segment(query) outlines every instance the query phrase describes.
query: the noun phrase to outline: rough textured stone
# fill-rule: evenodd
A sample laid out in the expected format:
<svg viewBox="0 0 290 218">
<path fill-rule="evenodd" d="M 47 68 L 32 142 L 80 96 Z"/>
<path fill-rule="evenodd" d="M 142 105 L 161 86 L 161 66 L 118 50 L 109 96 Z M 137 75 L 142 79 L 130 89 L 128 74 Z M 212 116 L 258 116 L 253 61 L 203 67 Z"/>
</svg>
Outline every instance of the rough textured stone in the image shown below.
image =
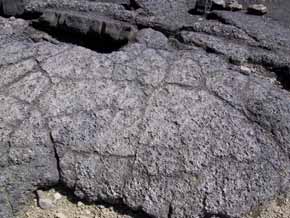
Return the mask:
<svg viewBox="0 0 290 218">
<path fill-rule="evenodd" d="M 267 13 L 268 11 L 267 7 L 265 5 L 261 4 L 252 4 L 254 5 L 250 5 L 247 10 L 248 10 L 248 13 L 256 15 L 263 15 Z"/>
<path fill-rule="evenodd" d="M 213 1 L 213 5 L 214 9 L 225 9 L 226 5 L 226 4 L 225 0 L 213 0 L 212 3 Z"/>
<path fill-rule="evenodd" d="M 206 20 L 186 12 L 195 7 L 186 1 L 163 1 L 137 0 L 133 2 L 101 1 L 25 1 L 24 13 L 43 14 L 37 20 L 41 30 L 23 20 L 0 18 L 0 137 L 0 217 L 12 218 L 27 202 L 36 190 L 60 184 L 74 193 L 76 197 L 90 202 L 103 201 L 113 204 L 122 204 L 131 209 L 141 211 L 144 217 L 173 218 L 181 217 L 206 218 L 241 217 L 261 204 L 289 191 L 290 181 L 290 94 L 290 30 L 268 17 L 253 16 L 237 12 L 217 11 L 210 13 Z M 109 43 L 101 44 L 108 36 L 114 46 L 108 51 Z M 85 49 L 82 43 L 88 33 L 92 33 Z M 53 33 L 59 30 L 67 35 L 61 38 Z M 113 44 L 120 39 L 127 39 L 125 44 Z M 136 37 L 129 37 L 131 30 L 136 33 Z M 67 37 L 76 33 L 82 37 Z M 252 70 L 245 73 L 245 66 Z"/>
<path fill-rule="evenodd" d="M 236 0 L 231 0 L 231 2 L 230 0 L 226 6 L 227 9 L 231 11 L 238 11 L 243 9 L 243 5 L 241 4 Z"/>
</svg>

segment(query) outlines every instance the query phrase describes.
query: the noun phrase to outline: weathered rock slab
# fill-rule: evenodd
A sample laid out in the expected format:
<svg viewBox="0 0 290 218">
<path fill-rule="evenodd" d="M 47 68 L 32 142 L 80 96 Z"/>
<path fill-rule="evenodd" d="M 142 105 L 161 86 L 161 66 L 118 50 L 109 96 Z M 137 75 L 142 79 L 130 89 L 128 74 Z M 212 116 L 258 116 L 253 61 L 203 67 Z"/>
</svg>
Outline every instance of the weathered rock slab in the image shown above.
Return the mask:
<svg viewBox="0 0 290 218">
<path fill-rule="evenodd" d="M 77 10 L 78 4 L 70 2 L 50 2 L 46 5 L 41 1 L 30 7 L 45 14 L 38 22 L 51 25 L 55 23 L 55 29 L 74 33 L 81 30 L 86 35 L 93 27 L 96 33 L 111 33 L 111 40 L 128 39 L 122 46 L 105 52 L 80 46 L 82 38 L 75 38 L 77 43 L 53 37 L 29 25 L 29 21 L 0 18 L 0 103 L 0 217 L 12 218 L 32 197 L 34 191 L 60 184 L 72 191 L 77 198 L 91 202 L 100 201 L 125 205 L 132 210 L 138 210 L 148 217 L 191 217 L 195 218 L 220 217 L 240 218 L 265 202 L 289 191 L 290 181 L 290 97 L 289 30 L 268 18 L 247 15 L 236 12 L 214 12 L 206 19 L 201 20 L 190 14 L 182 15 L 181 9 L 189 7 L 185 1 L 169 2 L 136 1 L 132 10 L 114 1 L 86 2 L 81 10 Z M 101 10 L 102 24 L 98 26 L 99 17 L 91 16 L 92 11 L 82 16 L 88 5 L 94 5 L 93 11 Z M 169 8 L 176 14 L 176 23 L 161 17 Z M 133 40 L 129 39 L 125 26 L 133 28 L 136 35 Z M 121 16 L 119 11 L 128 11 L 127 15 L 137 15 L 133 18 Z M 79 19 L 85 23 L 74 22 L 75 15 Z M 156 9 L 156 4 L 165 5 Z M 96 37 L 95 43 L 99 43 L 100 38 Z"/>
</svg>

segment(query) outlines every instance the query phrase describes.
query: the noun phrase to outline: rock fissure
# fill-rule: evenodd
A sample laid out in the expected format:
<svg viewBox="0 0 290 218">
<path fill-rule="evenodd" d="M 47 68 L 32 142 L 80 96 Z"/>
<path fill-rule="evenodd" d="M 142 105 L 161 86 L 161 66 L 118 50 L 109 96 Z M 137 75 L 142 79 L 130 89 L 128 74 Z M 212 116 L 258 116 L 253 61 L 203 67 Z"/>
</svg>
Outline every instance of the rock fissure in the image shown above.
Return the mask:
<svg viewBox="0 0 290 218">
<path fill-rule="evenodd" d="M 57 146 L 54 140 L 51 132 L 47 133 L 49 134 L 49 138 L 51 143 L 53 147 L 55 162 L 56 160 L 56 165 L 58 173 L 59 181 L 58 183 L 61 184 L 62 178 L 61 169 L 60 162 L 60 158 L 57 150 Z"/>
</svg>

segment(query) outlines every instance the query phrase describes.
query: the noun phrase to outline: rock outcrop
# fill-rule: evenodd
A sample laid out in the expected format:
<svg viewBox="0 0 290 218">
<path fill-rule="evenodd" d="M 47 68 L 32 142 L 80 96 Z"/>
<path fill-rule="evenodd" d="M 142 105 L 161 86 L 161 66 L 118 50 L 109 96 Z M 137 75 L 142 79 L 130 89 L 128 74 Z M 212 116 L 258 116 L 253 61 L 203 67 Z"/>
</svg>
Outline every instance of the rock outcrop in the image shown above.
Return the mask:
<svg viewBox="0 0 290 218">
<path fill-rule="evenodd" d="M 289 191 L 290 181 L 290 30 L 268 17 L 251 16 L 240 12 L 214 11 L 204 17 L 188 13 L 194 6 L 193 2 L 157 0 L 109 1 L 53 1 L 24 1 L 20 9 L 10 1 L 1 0 L 1 12 L 7 16 L 13 14 L 14 8 L 7 12 L 6 7 L 18 8 L 14 14 L 26 19 L 0 18 L 0 135 L 0 217 L 11 218 L 31 199 L 34 191 L 60 185 L 72 191 L 77 198 L 91 202 L 100 201 L 124 205 L 132 210 L 141 211 L 144 217 L 173 218 L 181 217 L 206 218 L 241 218 L 261 204 Z"/>
</svg>

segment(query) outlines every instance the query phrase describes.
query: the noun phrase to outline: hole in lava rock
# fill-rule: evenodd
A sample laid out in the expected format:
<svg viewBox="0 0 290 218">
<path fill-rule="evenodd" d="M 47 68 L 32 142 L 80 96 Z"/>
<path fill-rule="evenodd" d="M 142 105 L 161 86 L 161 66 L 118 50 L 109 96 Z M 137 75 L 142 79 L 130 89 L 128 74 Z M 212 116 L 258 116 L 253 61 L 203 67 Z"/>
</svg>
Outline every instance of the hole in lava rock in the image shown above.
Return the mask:
<svg viewBox="0 0 290 218">
<path fill-rule="evenodd" d="M 126 10 L 133 11 L 138 9 L 141 8 L 135 0 L 130 0 L 130 3 L 128 4 L 122 4 Z"/>
<path fill-rule="evenodd" d="M 38 29 L 42 31 L 46 32 L 61 42 L 69 43 L 78 45 L 95 51 L 101 53 L 110 53 L 116 51 L 120 49 L 124 46 L 128 44 L 128 40 L 116 40 L 104 33 L 101 35 L 91 31 L 85 34 L 81 33 L 78 31 L 74 31 L 73 29 L 65 28 L 54 28 L 43 26 L 42 25 L 37 23 L 33 23 L 33 26 Z"/>
<path fill-rule="evenodd" d="M 208 14 L 212 8 L 212 2 L 207 0 L 199 0 L 195 2 L 197 3 L 196 4 L 195 7 L 189 10 L 188 13 L 193 15 L 197 15 Z"/>
<path fill-rule="evenodd" d="M 273 70 L 275 73 L 277 77 L 278 82 L 279 81 L 283 88 L 289 91 L 290 91 L 290 67 L 288 66 L 281 66 L 283 67 L 278 67 Z"/>
</svg>

